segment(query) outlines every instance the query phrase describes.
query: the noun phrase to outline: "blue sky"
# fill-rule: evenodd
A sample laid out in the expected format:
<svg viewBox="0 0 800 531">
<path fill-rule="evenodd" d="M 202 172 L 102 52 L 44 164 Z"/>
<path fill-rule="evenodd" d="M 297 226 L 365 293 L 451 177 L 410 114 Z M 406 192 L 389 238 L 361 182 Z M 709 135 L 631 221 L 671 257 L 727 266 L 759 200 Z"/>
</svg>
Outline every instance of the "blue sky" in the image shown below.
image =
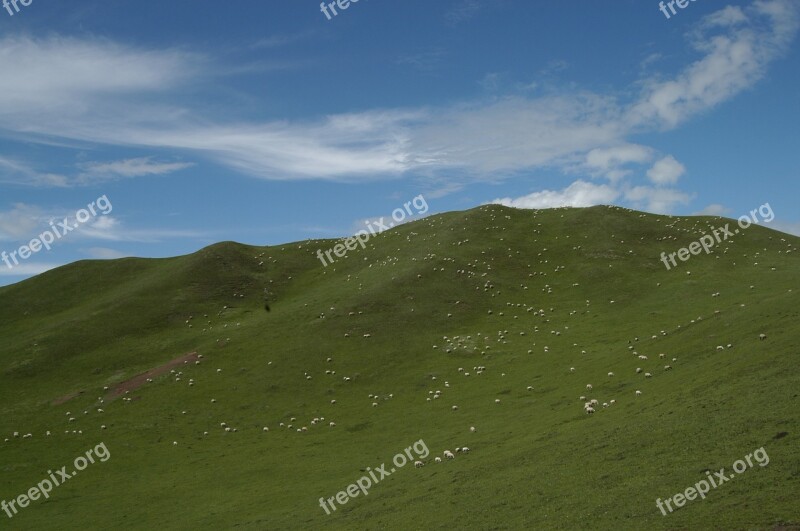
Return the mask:
<svg viewBox="0 0 800 531">
<path fill-rule="evenodd" d="M 657 213 L 742 215 L 768 202 L 776 215 L 772 227 L 800 235 L 798 170 L 800 102 L 797 34 L 800 4 L 792 0 L 732 1 L 696 0 L 667 18 L 651 0 L 545 2 L 536 0 L 359 0 L 329 19 L 311 0 L 212 2 L 206 0 L 33 2 L 0 12 L 0 250 L 10 254 L 62 220 L 104 196 L 114 208 L 83 219 L 78 228 L 11 267 L 0 261 L 0 284 L 13 283 L 53 267 L 88 258 L 175 256 L 225 239 L 258 245 L 348 235 L 423 193 L 431 214 L 497 202 L 522 208 L 615 204 Z"/>
</svg>

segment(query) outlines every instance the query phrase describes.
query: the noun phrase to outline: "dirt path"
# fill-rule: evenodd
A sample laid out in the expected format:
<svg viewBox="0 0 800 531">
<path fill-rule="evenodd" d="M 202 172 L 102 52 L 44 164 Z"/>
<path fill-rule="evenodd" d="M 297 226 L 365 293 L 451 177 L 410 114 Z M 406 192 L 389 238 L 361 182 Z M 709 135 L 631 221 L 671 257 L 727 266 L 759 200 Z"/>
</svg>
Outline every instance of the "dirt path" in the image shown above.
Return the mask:
<svg viewBox="0 0 800 531">
<path fill-rule="evenodd" d="M 134 391 L 146 383 L 149 378 L 154 378 L 186 363 L 195 361 L 199 358 L 197 352 L 192 352 L 171 361 L 161 366 L 151 369 L 132 378 L 116 385 L 107 393 L 106 398 L 111 399 L 118 397 L 128 391 Z"/>
</svg>

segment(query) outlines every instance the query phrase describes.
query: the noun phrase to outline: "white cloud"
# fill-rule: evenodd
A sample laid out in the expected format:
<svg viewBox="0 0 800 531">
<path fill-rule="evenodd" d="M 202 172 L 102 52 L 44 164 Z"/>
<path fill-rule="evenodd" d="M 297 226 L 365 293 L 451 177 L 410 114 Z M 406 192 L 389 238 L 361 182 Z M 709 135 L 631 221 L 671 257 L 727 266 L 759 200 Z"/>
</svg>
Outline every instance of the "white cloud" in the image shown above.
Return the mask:
<svg viewBox="0 0 800 531">
<path fill-rule="evenodd" d="M 62 175 L 38 171 L 26 164 L 12 159 L 0 156 L 0 183 L 11 184 L 34 186 L 53 187 L 67 187 L 69 182 L 68 178 Z"/>
<path fill-rule="evenodd" d="M 764 225 L 765 227 L 796 236 L 800 236 L 800 222 L 780 222 L 775 221 Z"/>
<path fill-rule="evenodd" d="M 542 209 L 566 206 L 575 207 L 585 207 L 611 203 L 619 197 L 620 192 L 610 185 L 599 185 L 579 180 L 573 183 L 566 188 L 558 191 L 544 190 L 514 199 L 509 198 L 495 199 L 492 203 L 516 208 L 529 209 Z"/>
<path fill-rule="evenodd" d="M 13 268 L 8 268 L 4 262 L 0 262 L 0 276 L 17 276 L 24 277 L 37 275 L 64 265 L 65 264 L 43 263 L 29 263 L 21 262 L 17 265 L 13 265 Z"/>
<path fill-rule="evenodd" d="M 26 118 L 32 116 L 44 117 L 53 111 L 74 116 L 86 114 L 90 107 L 101 104 L 104 97 L 114 95 L 125 97 L 142 92 L 156 92 L 175 87 L 199 73 L 200 57 L 175 50 L 153 51 L 133 49 L 105 40 L 81 40 L 73 38 L 57 37 L 39 39 L 28 37 L 8 36 L 0 40 L 0 71 L 14 73 L 0 77 L 0 116 Z"/>
<path fill-rule="evenodd" d="M 77 179 L 82 183 L 107 181 L 119 178 L 128 178 L 151 175 L 161 175 L 181 170 L 193 166 L 193 163 L 163 163 L 155 162 L 149 157 L 145 157 L 108 162 L 93 162 L 80 164 L 82 172 Z"/>
<path fill-rule="evenodd" d="M 312 179 L 347 181 L 397 177 L 411 171 L 434 178 L 448 177 L 456 172 L 468 179 L 493 179 L 547 168 L 569 172 L 592 159 L 591 164 L 609 165 L 602 174 L 616 181 L 629 174 L 625 164 L 641 164 L 648 147 L 631 145 L 628 139 L 636 134 L 673 127 L 753 86 L 763 75 L 768 64 L 785 51 L 797 31 L 798 5 L 788 0 L 757 1 L 741 10 L 722 9 L 699 24 L 691 43 L 701 57 L 675 76 L 654 75 L 638 82 L 644 88 L 634 99 L 577 91 L 534 97 L 517 96 L 436 108 L 372 110 L 323 117 L 305 122 L 255 122 L 208 119 L 205 108 L 189 104 L 174 90 L 214 72 L 204 58 L 175 50 L 144 50 L 98 40 L 14 38 L 0 39 L 0 70 L 16 74 L 0 78 L 0 128 L 32 138 L 38 133 L 43 142 L 56 138 L 106 144 L 190 151 L 251 176 L 273 180 Z M 461 21 L 475 13 L 480 2 L 462 2 L 451 17 Z M 622 150 L 617 160 L 603 150 Z"/>
<path fill-rule="evenodd" d="M 41 227 L 41 210 L 35 206 L 19 203 L 14 205 L 11 210 L 0 212 L 0 240 L 6 240 L 17 241 L 28 237 Z"/>
<path fill-rule="evenodd" d="M 127 254 L 113 249 L 101 247 L 92 247 L 85 251 L 87 255 L 94 259 L 116 259 L 131 256 Z"/>
<path fill-rule="evenodd" d="M 668 214 L 672 212 L 676 205 L 686 205 L 692 200 L 693 196 L 678 190 L 669 188 L 641 186 L 636 186 L 625 191 L 625 199 L 633 202 L 636 208 L 656 213 Z"/>
<path fill-rule="evenodd" d="M 585 164 L 581 167 L 586 169 L 593 175 L 603 175 L 612 181 L 616 181 L 628 175 L 631 171 L 622 169 L 623 166 L 633 163 L 638 164 L 642 164 L 651 160 L 653 150 L 645 146 L 627 143 L 611 147 L 597 148 L 587 152 Z"/>
<path fill-rule="evenodd" d="M 448 25 L 456 25 L 474 17 L 481 8 L 481 0 L 459 0 L 454 7 L 445 13 L 445 20 Z"/>
<path fill-rule="evenodd" d="M 674 185 L 686 171 L 685 167 L 672 156 L 670 155 L 657 161 L 647 172 L 648 178 L 655 184 L 660 186 L 667 185 Z"/>
<path fill-rule="evenodd" d="M 798 20 L 798 7 L 790 0 L 755 1 L 747 10 L 747 15 L 738 8 L 725 8 L 709 15 L 700 23 L 693 35 L 693 47 L 705 55 L 673 79 L 665 80 L 654 78 L 647 80 L 640 102 L 631 108 L 628 118 L 631 124 L 648 127 L 658 122 L 665 127 L 673 127 L 692 116 L 718 105 L 751 86 L 763 76 L 767 65 L 785 51 L 797 32 Z M 721 26 L 728 33 L 716 34 L 712 32 Z M 770 24 L 765 30 L 761 25 L 765 18 Z"/>
<path fill-rule="evenodd" d="M 694 215 L 717 216 L 726 216 L 731 210 L 720 204 L 711 204 L 698 211 L 691 214 Z"/>
</svg>

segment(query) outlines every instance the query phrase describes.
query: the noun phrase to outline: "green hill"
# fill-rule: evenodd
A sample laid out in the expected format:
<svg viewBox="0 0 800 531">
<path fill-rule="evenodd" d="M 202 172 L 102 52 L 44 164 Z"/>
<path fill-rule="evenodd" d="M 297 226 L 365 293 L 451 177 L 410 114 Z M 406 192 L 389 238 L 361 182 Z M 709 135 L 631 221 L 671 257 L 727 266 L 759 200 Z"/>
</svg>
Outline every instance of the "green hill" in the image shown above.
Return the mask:
<svg viewBox="0 0 800 531">
<path fill-rule="evenodd" d="M 660 259 L 730 221 L 721 218 L 657 216 L 614 207 L 530 211 L 486 206 L 429 217 L 383 233 L 324 268 L 315 254 L 339 242 L 325 239 L 263 248 L 224 242 L 180 258 L 78 262 L 0 290 L 0 500 L 10 501 L 99 444 L 105 443 L 111 458 L 91 465 L 10 519 L 0 511 L 0 522 L 11 529 L 228 529 L 800 529 L 800 466 L 798 382 L 800 239 L 756 225 L 667 271 Z M 763 447 L 770 464 L 756 465 L 665 517 L 655 504 L 680 492 Z M 396 471 L 328 515 L 318 499 L 333 497 L 384 463 Z M 191 352 L 203 358 L 182 364 L 117 398 L 115 386 Z M 429 450 L 422 468 L 392 465 L 392 457 L 421 440 Z M 466 445 L 470 451 L 438 464 L 433 458 Z M 599 400 L 594 414 L 585 414 L 583 397 Z"/>
</svg>

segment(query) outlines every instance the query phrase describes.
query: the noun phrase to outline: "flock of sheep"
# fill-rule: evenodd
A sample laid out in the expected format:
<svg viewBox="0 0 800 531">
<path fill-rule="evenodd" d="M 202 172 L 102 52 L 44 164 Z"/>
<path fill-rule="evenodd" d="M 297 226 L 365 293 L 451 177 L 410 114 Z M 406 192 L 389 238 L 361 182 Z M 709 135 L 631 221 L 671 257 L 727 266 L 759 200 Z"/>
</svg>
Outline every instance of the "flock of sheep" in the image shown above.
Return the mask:
<svg viewBox="0 0 800 531">
<path fill-rule="evenodd" d="M 564 341 L 561 335 L 570 336 L 569 325 L 559 329 L 550 321 L 561 316 L 571 317 L 581 313 L 587 314 L 591 303 L 587 299 L 582 313 L 580 308 L 561 310 L 544 303 L 534 304 L 506 301 L 503 310 L 494 315 L 497 308 L 487 310 L 489 323 L 503 322 L 507 324 L 491 332 L 476 331 L 467 335 L 443 335 L 441 344 L 432 344 L 432 351 L 455 360 L 454 356 L 477 355 L 486 356 L 494 347 L 503 350 L 513 335 L 524 337 L 530 334 L 532 338 L 552 337 L 554 341 Z M 490 299 L 503 297 L 502 291 L 492 280 L 494 258 L 485 257 L 486 251 L 481 251 L 479 256 L 459 265 L 455 259 L 441 256 L 447 251 L 437 249 L 444 244 L 438 240 L 435 245 L 422 243 L 422 247 L 428 247 L 428 253 L 409 259 L 418 265 L 433 261 L 436 265 L 430 268 L 430 275 L 455 278 L 463 290 L 470 289 L 470 284 L 474 285 L 474 289 L 485 294 Z M 558 275 L 567 269 L 566 265 L 549 264 L 548 249 L 544 248 L 534 257 L 538 262 L 535 270 L 531 264 L 527 264 L 527 276 L 520 274 L 518 295 L 525 295 L 528 299 L 546 300 L 557 291 L 577 288 L 580 284 L 562 285 L 552 279 L 545 284 L 544 277 Z M 321 415 L 313 415 L 305 422 L 298 423 L 297 416 L 282 420 L 276 424 L 280 428 L 298 433 L 308 432 L 312 427 L 325 425 L 333 429 L 337 423 Z M 647 365 L 649 359 L 647 354 L 640 354 L 635 344 L 641 344 L 638 337 L 631 340 L 628 349 L 636 363 L 623 362 L 636 377 L 643 373 L 644 380 L 651 378 L 655 369 L 650 367 L 648 372 L 638 365 Z M 503 235 L 505 228 L 493 213 L 490 220 L 499 224 L 483 228 L 493 233 L 492 239 L 500 246 L 506 248 L 509 258 L 520 259 L 520 252 L 506 245 Z M 618 402 L 613 398 L 606 398 L 602 402 L 597 398 L 580 395 L 585 413 L 591 415 L 601 408 L 609 408 Z M 485 365 L 474 365 L 471 370 L 461 367 L 442 384 L 446 390 L 456 383 L 454 377 L 466 378 L 472 376 L 477 377 L 488 371 Z M 221 330 L 226 331 L 241 327 L 241 322 L 213 322 L 206 313 L 202 333 L 206 334 Z M 710 222 L 698 220 L 692 228 L 678 227 L 677 220 L 664 225 L 673 232 L 680 231 L 696 235 L 709 229 Z M 388 242 L 403 237 L 407 242 L 419 237 L 419 233 L 390 231 L 381 236 Z M 367 264 L 368 268 L 377 267 L 391 268 L 400 264 L 397 257 L 388 256 Z M 392 393 L 369 393 L 370 407 L 377 407 L 383 401 L 394 398 Z M 445 450 L 441 457 L 435 457 L 433 462 L 452 459 L 458 454 L 469 452 L 469 448 L 459 447 L 453 452 Z M 546 340 L 538 340 L 529 342 L 527 354 L 533 354 L 537 344 L 543 353 L 550 353 Z M 344 333 L 346 337 L 361 335 L 360 340 L 370 340 L 373 334 L 369 331 L 359 330 L 355 326 L 350 332 Z M 429 389 L 425 401 L 432 403 L 441 400 L 444 396 L 441 389 Z M 262 253 L 254 256 L 259 267 L 263 267 L 265 262 L 278 263 L 277 259 Z M 226 433 L 236 433 L 240 428 L 229 425 L 227 421 L 221 419 L 218 428 Z M 328 309 L 326 304 L 326 309 L 316 314 L 321 321 L 337 313 L 334 305 Z M 584 360 L 592 356 L 573 342 L 574 355 Z M 327 357 L 325 376 L 336 376 L 331 357 Z M 535 296 L 526 294 L 530 287 L 529 282 L 541 283 L 539 293 Z M 729 251 L 732 241 L 726 241 L 719 251 L 715 251 L 716 259 Z M 655 341 L 668 334 L 665 330 L 651 336 L 653 347 L 645 350 L 656 351 Z M 175 383 L 180 383 L 184 376 L 183 371 L 172 370 L 171 375 Z M 342 279 L 346 282 L 357 282 L 360 275 L 350 272 Z M 432 226 L 442 225 L 442 221 L 430 218 L 418 222 Z M 225 304 L 216 316 L 223 320 L 227 317 L 229 308 Z M 536 223 L 532 230 L 534 238 L 542 232 L 542 223 Z M 446 314 L 447 319 L 452 319 L 455 308 L 463 303 L 456 299 L 452 304 L 454 309 Z M 520 319 L 519 312 L 529 315 L 528 319 L 537 323 L 523 324 Z M 97 414 L 103 414 L 103 398 L 99 396 L 96 409 Z M 461 246 L 469 243 L 469 239 L 451 241 L 450 246 Z M 362 253 L 349 253 L 344 260 L 359 260 Z M 565 234 L 554 236 L 557 240 L 561 238 L 578 240 L 579 236 Z M 231 343 L 231 338 L 226 335 L 224 340 L 220 335 L 216 342 L 221 345 Z M 340 375 L 341 381 L 345 384 L 353 381 L 354 375 Z M 351 311 L 346 316 L 355 320 L 362 315 L 361 311 Z M 667 235 L 659 239 L 663 241 L 678 241 L 677 236 Z M 336 273 L 336 266 L 321 271 L 323 275 Z M 185 323 L 189 328 L 193 328 L 194 316 L 189 316 Z M 77 418 L 67 412 L 68 423 L 78 423 Z M 64 433 L 82 435 L 82 430 L 68 429 Z M 234 298 L 241 298 L 245 295 L 239 290 L 232 294 Z M 616 373 L 609 369 L 606 378 L 617 378 Z M 335 407 L 336 399 L 329 399 L 328 410 Z M 304 371 L 304 379 L 311 380 L 313 375 L 308 371 Z M 667 358 L 666 354 L 659 353 L 659 365 Z M 191 387 L 196 383 L 194 378 L 189 378 L 186 383 Z M 569 373 L 580 373 L 578 367 L 570 367 Z M 581 251 L 583 246 L 576 243 L 571 249 Z M 673 365 L 665 364 L 662 371 L 670 371 Z M 591 392 L 595 387 L 591 384 L 586 384 L 586 390 Z M 642 391 L 636 388 L 634 397 L 642 396 Z M 703 319 L 699 317 L 690 321 L 689 326 Z M 460 411 L 456 403 L 449 408 L 453 411 Z M 785 253 L 796 250 L 790 243 Z M 367 249 L 375 251 L 374 239 Z M 416 460 L 415 467 L 424 466 L 424 462 Z M 27 439 L 34 437 L 30 432 L 21 437 Z M 269 426 L 264 425 L 261 431 L 269 433 Z M 429 373 L 426 377 L 433 381 L 438 379 Z M 535 390 L 530 385 L 525 388 L 529 393 Z M 417 273 L 417 280 L 423 279 L 423 273 Z M 671 357 L 671 363 L 678 363 L 677 357 Z M 765 341 L 766 335 L 762 333 L 758 338 Z M 363 283 L 358 283 L 358 290 L 363 290 Z M 99 429 L 106 429 L 106 424 L 99 424 Z M 19 433 L 14 431 L 13 438 L 19 438 Z M 123 402 L 130 403 L 130 398 L 124 397 Z M 720 293 L 712 293 L 713 298 L 719 297 Z M 216 403 L 216 399 L 209 396 L 211 403 Z M 474 433 L 476 429 L 473 425 L 469 430 Z M 614 304 L 616 300 L 609 300 L 607 304 Z M 500 404 L 500 399 L 495 397 L 495 403 Z M 719 344 L 718 351 L 726 348 Z M 203 435 L 208 436 L 210 431 L 204 431 Z M 280 252 L 286 248 L 279 248 L 275 252 Z M 508 328 L 518 329 L 511 333 Z M 454 231 L 455 227 L 449 227 L 449 231 Z M 89 416 L 89 409 L 83 415 Z M 727 348 L 732 348 L 732 344 L 727 344 Z M 288 275 L 285 281 L 292 280 Z M 172 445 L 179 444 L 176 439 Z M 631 248 L 628 253 L 635 252 Z M 657 218 L 660 223 L 663 218 Z M 11 441 L 6 437 L 5 442 Z M 713 313 L 718 316 L 719 311 Z M 423 239 L 434 238 L 429 236 Z"/>
</svg>

